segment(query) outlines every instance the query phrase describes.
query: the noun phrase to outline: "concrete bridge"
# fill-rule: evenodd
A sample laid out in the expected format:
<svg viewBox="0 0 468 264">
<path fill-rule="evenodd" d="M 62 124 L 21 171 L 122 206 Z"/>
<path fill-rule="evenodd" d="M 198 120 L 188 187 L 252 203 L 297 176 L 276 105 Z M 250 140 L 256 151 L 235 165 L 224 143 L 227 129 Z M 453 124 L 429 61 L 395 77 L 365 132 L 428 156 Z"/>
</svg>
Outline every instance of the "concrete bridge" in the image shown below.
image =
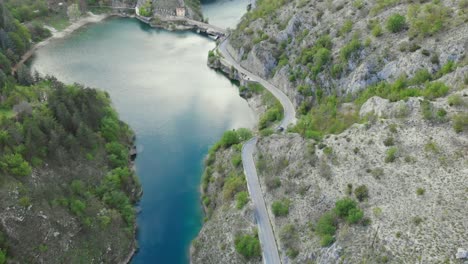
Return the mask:
<svg viewBox="0 0 468 264">
<path fill-rule="evenodd" d="M 141 21 L 145 23 L 149 24 L 156 19 L 162 22 L 172 22 L 177 24 L 187 29 L 193 29 L 199 33 L 203 33 L 217 38 L 226 36 L 227 32 L 225 29 L 206 23 L 199 21 L 194 20 L 189 18 L 175 15 L 175 10 L 160 9 L 156 9 L 153 17 L 146 17 L 140 16 L 138 6 L 134 7 L 105 6 L 88 6 L 95 8 L 109 8 L 115 10 L 121 11 L 126 10 L 130 10 L 135 11 L 136 17 Z"/>
</svg>

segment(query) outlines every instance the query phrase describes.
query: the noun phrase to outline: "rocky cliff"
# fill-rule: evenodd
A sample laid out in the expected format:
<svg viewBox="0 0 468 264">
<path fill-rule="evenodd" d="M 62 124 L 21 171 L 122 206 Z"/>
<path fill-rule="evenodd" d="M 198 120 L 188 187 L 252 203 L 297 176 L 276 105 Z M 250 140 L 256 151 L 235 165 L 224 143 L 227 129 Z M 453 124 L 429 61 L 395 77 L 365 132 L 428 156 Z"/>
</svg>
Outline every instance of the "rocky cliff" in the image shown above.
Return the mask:
<svg viewBox="0 0 468 264">
<path fill-rule="evenodd" d="M 298 108 L 298 123 L 285 134 L 262 133 L 257 145 L 256 164 L 283 263 L 464 263 L 460 258 L 467 246 L 467 215 L 468 135 L 468 62 L 466 52 L 468 45 L 468 5 L 466 1 L 407 2 L 403 1 L 301 1 L 263 0 L 245 16 L 230 37 L 230 51 L 244 67 L 268 80 L 285 92 Z M 261 263 L 260 259 L 245 255 L 235 238 L 252 231 L 253 225 L 249 206 L 239 210 L 233 200 L 212 208 L 204 226 L 194 244 L 193 263 Z M 230 151 L 218 152 L 214 172 L 215 178 L 229 177 Z M 205 195 L 220 194 L 225 181 L 212 180 L 206 183 Z M 217 64 L 220 69 L 235 78 L 235 71 Z M 216 51 L 210 55 L 212 64 L 216 66 Z"/>
<path fill-rule="evenodd" d="M 404 74 L 411 77 L 420 69 L 426 69 L 432 74 L 436 73 L 448 62 L 461 63 L 466 64 L 465 51 L 467 47 L 468 23 L 468 8 L 465 0 L 455 1 L 420 2 L 400 1 L 312 1 L 304 0 L 292 1 L 277 0 L 273 1 L 258 1 L 257 7 L 245 15 L 231 37 L 232 51 L 245 67 L 278 85 L 298 106 L 303 103 L 309 105 L 322 94 L 333 94 L 344 95 L 357 92 L 369 85 L 384 81 L 392 81 Z M 396 15 L 403 16 L 402 21 L 398 21 Z"/>
</svg>

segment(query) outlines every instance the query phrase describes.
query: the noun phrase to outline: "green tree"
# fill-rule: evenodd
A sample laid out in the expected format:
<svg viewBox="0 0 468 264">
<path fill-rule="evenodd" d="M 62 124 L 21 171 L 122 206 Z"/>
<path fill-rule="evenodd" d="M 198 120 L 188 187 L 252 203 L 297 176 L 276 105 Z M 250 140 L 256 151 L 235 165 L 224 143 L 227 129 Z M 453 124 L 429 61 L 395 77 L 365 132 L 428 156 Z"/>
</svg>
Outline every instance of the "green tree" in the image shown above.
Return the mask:
<svg viewBox="0 0 468 264">
<path fill-rule="evenodd" d="M 86 207 L 86 203 L 78 199 L 72 199 L 70 203 L 70 209 L 74 214 L 78 216 L 82 216 Z"/>
<path fill-rule="evenodd" d="M 27 176 L 31 174 L 32 173 L 32 169 L 29 164 L 29 163 L 25 161 L 21 155 L 22 154 L 15 153 L 17 154 L 10 154 L 4 155 L 2 165 L 7 171 L 13 175 L 20 176 Z"/>
</svg>

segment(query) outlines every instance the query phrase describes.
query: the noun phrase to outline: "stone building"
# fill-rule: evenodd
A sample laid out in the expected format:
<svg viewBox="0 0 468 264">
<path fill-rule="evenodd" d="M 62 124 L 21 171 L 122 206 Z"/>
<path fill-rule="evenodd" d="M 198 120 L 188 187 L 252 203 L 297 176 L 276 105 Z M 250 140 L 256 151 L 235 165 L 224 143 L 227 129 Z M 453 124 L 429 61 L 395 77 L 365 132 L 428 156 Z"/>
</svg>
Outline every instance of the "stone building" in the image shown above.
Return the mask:
<svg viewBox="0 0 468 264">
<path fill-rule="evenodd" d="M 181 17 L 185 17 L 186 11 L 185 7 L 177 7 L 176 10 L 176 16 Z"/>
</svg>

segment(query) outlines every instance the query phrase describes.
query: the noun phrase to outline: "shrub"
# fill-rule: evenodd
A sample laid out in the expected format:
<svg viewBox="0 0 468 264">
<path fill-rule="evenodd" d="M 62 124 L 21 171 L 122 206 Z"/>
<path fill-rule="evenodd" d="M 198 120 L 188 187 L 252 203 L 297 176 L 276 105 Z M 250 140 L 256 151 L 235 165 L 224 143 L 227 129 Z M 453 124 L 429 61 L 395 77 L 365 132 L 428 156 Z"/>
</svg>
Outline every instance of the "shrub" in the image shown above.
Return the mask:
<svg viewBox="0 0 468 264">
<path fill-rule="evenodd" d="M 338 200 L 335 204 L 335 210 L 334 210 L 337 215 L 341 217 L 347 217 L 349 213 L 350 210 L 353 209 L 357 208 L 357 203 L 353 200 L 349 198 L 344 198 L 340 200 Z"/>
<path fill-rule="evenodd" d="M 289 248 L 288 250 L 287 248 L 286 255 L 292 259 L 294 259 L 298 256 L 299 252 L 300 251 L 294 248 Z"/>
<path fill-rule="evenodd" d="M 359 39 L 355 37 L 348 43 L 349 44 L 344 45 L 340 51 L 340 57 L 342 60 L 343 61 L 347 62 L 360 48 L 361 50 L 362 45 Z"/>
<path fill-rule="evenodd" d="M 421 217 L 417 216 L 415 217 L 413 217 L 412 220 L 413 224 L 418 225 L 423 222 L 423 219 Z"/>
<path fill-rule="evenodd" d="M 455 132 L 460 133 L 464 131 L 468 131 L 468 113 L 459 113 L 461 114 L 454 115 L 452 120 L 453 124 L 453 129 L 454 127 Z"/>
<path fill-rule="evenodd" d="M 29 164 L 30 163 L 26 162 L 20 154 L 16 153 L 17 154 L 8 154 L 3 156 L 3 160 L 0 164 L 0 166 L 10 173 L 11 174 L 17 176 L 27 176 L 31 174 L 32 173 L 32 169 Z"/>
<path fill-rule="evenodd" d="M 392 147 L 386 151 L 386 155 L 385 160 L 386 163 L 394 162 L 395 161 L 397 157 L 397 153 L 398 149 L 396 147 Z"/>
<path fill-rule="evenodd" d="M 348 33 L 351 32 L 353 26 L 353 22 L 349 19 L 345 21 L 343 25 L 339 31 L 340 35 L 343 36 Z"/>
<path fill-rule="evenodd" d="M 423 95 L 428 99 L 430 100 L 435 99 L 435 98 L 444 96 L 448 93 L 449 89 L 450 88 L 443 83 L 441 82 L 433 82 L 431 83 L 426 84 L 425 90 L 423 91 Z"/>
<path fill-rule="evenodd" d="M 233 198 L 235 194 L 245 189 L 245 178 L 241 175 L 237 175 L 233 173 L 233 174 L 229 175 L 225 180 L 223 188 L 223 196 L 225 200 L 228 200 Z"/>
<path fill-rule="evenodd" d="M 328 235 L 324 235 L 321 237 L 320 244 L 323 247 L 327 247 L 334 243 L 335 240 L 333 236 L 326 234 Z"/>
<path fill-rule="evenodd" d="M 236 204 L 237 209 L 241 209 L 248 203 L 249 199 L 248 193 L 244 191 L 240 191 L 236 196 L 236 198 L 237 206 Z"/>
<path fill-rule="evenodd" d="M 30 198 L 26 196 L 24 196 L 20 198 L 19 201 L 19 205 L 26 208 L 30 206 L 31 204 Z"/>
<path fill-rule="evenodd" d="M 238 167 L 242 162 L 242 159 L 241 154 L 236 154 L 232 156 L 231 162 L 234 167 Z"/>
<path fill-rule="evenodd" d="M 286 248 L 292 248 L 297 240 L 298 240 L 298 236 L 297 231 L 294 224 L 285 224 L 281 229 L 279 235 L 281 242 Z"/>
<path fill-rule="evenodd" d="M 140 7 L 139 12 L 141 16 L 146 17 L 151 17 L 153 12 L 152 1 L 148 0 Z"/>
<path fill-rule="evenodd" d="M 417 71 L 416 71 L 413 77 L 410 82 L 410 84 L 415 85 L 421 84 L 431 80 L 432 78 L 432 76 L 427 69 L 421 69 Z"/>
<path fill-rule="evenodd" d="M 384 170 L 381 168 L 376 168 L 372 170 L 371 173 L 371 174 L 374 178 L 379 179 L 384 175 Z"/>
<path fill-rule="evenodd" d="M 82 216 L 86 208 L 86 204 L 82 201 L 77 199 L 72 199 L 70 203 L 70 209 L 72 212 L 73 213 L 78 216 Z"/>
<path fill-rule="evenodd" d="M 380 24 L 378 23 L 377 23 L 372 27 L 372 31 L 371 32 L 374 37 L 378 37 L 382 35 L 382 28 Z"/>
<path fill-rule="evenodd" d="M 442 76 L 454 71 L 456 67 L 456 65 L 454 61 L 450 60 L 448 60 L 447 63 L 444 64 L 437 73 L 436 76 L 438 77 L 442 77 Z"/>
<path fill-rule="evenodd" d="M 257 234 L 253 235 L 245 235 L 236 237 L 234 243 L 235 241 L 235 248 L 237 252 L 243 256 L 248 259 L 256 258 L 261 256 L 261 251 L 260 242 L 258 238 Z"/>
<path fill-rule="evenodd" d="M 383 143 L 384 143 L 384 145 L 388 147 L 388 146 L 392 146 L 394 145 L 394 141 L 393 137 L 389 137 L 385 139 Z"/>
<path fill-rule="evenodd" d="M 464 100 L 463 99 L 460 95 L 456 94 L 455 94 L 448 96 L 448 104 L 451 106 L 464 106 L 465 104 Z"/>
<path fill-rule="evenodd" d="M 281 186 L 281 181 L 279 177 L 268 177 L 265 179 L 265 183 L 268 189 L 271 190 L 278 188 Z"/>
<path fill-rule="evenodd" d="M 362 201 L 368 198 L 369 197 L 368 193 L 368 189 L 366 185 L 361 185 L 355 189 L 354 192 L 354 193 L 356 197 L 359 201 Z"/>
<path fill-rule="evenodd" d="M 362 219 L 364 215 L 363 211 L 358 208 L 353 208 L 348 212 L 348 216 L 346 217 L 346 221 L 351 224 L 357 223 L 358 222 Z"/>
<path fill-rule="evenodd" d="M 424 195 L 425 193 L 425 189 L 423 188 L 417 188 L 416 192 L 418 196 L 419 195 Z"/>
<path fill-rule="evenodd" d="M 331 212 L 327 212 L 320 217 L 315 227 L 315 231 L 318 235 L 323 236 L 328 235 L 332 236 L 335 234 L 336 230 L 336 225 L 337 227 L 335 215 Z"/>
<path fill-rule="evenodd" d="M 239 136 L 235 130 L 229 130 L 225 132 L 224 133 L 220 141 L 222 146 L 226 148 L 239 143 L 240 141 L 240 140 Z"/>
<path fill-rule="evenodd" d="M 286 199 L 282 199 L 284 200 L 280 200 L 273 202 L 272 206 L 272 210 L 273 214 L 277 217 L 282 216 L 286 216 L 289 212 L 290 201 Z"/>
<path fill-rule="evenodd" d="M 449 9 L 441 4 L 428 3 L 423 5 L 412 5 L 408 8 L 408 12 L 407 14 L 410 26 L 410 35 L 424 37 L 432 35 L 443 29 L 446 23 L 449 16 Z"/>
<path fill-rule="evenodd" d="M 0 264 L 5 264 L 7 259 L 6 251 L 2 249 L 0 249 Z"/>
<path fill-rule="evenodd" d="M 405 28 L 406 24 L 406 18 L 403 16 L 399 14 L 392 14 L 387 20 L 386 26 L 389 31 L 393 33 L 396 33 L 401 31 Z"/>
</svg>

